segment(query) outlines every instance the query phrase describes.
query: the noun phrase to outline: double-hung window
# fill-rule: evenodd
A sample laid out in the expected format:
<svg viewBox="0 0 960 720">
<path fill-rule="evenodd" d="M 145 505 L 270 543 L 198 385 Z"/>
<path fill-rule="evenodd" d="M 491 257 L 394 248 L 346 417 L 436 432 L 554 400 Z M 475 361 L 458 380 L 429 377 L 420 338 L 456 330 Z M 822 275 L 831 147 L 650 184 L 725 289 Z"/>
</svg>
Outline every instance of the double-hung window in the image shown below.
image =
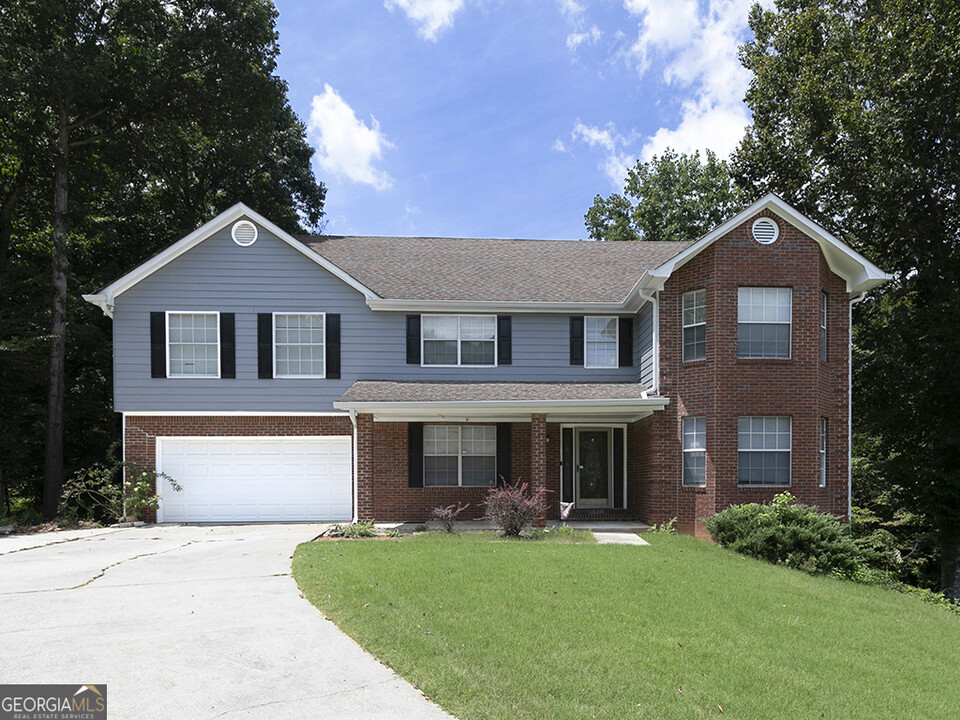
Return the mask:
<svg viewBox="0 0 960 720">
<path fill-rule="evenodd" d="M 743 486 L 791 486 L 791 464 L 792 418 L 781 416 L 740 416 L 738 420 L 738 485 Z"/>
<path fill-rule="evenodd" d="M 827 475 L 827 418 L 820 418 L 819 427 L 819 487 L 826 487 Z"/>
<path fill-rule="evenodd" d="M 424 427 L 424 476 L 424 487 L 446 486 L 493 487 L 496 483 L 496 426 L 437 426 L 429 425 Z"/>
<path fill-rule="evenodd" d="M 704 417 L 683 417 L 682 422 L 683 450 L 682 461 L 682 485 L 687 486 L 705 486 L 706 432 L 706 422 Z"/>
<path fill-rule="evenodd" d="M 682 349 L 683 361 L 693 361 L 705 359 L 706 306 L 705 297 L 705 288 L 684 293 L 682 297 L 682 310 L 683 344 Z"/>
<path fill-rule="evenodd" d="M 219 312 L 175 312 L 169 311 L 166 316 L 167 326 L 168 377 L 201 377 L 216 378 L 220 377 L 219 358 Z"/>
<path fill-rule="evenodd" d="M 325 378 L 325 313 L 274 313 L 274 378 Z"/>
<path fill-rule="evenodd" d="M 788 288 L 754 287 L 743 287 L 739 289 L 738 304 L 738 358 L 791 358 L 791 348 L 792 290 Z"/>
<path fill-rule="evenodd" d="M 496 366 L 496 316 L 472 316 L 422 315 L 422 348 L 423 366 Z"/>
<path fill-rule="evenodd" d="M 618 331 L 619 321 L 617 317 L 594 317 L 586 316 L 585 321 L 585 368 L 618 368 Z"/>
<path fill-rule="evenodd" d="M 821 293 L 820 318 L 820 359 L 823 363 L 827 361 L 827 326 L 828 304 L 828 297 L 826 293 Z"/>
</svg>

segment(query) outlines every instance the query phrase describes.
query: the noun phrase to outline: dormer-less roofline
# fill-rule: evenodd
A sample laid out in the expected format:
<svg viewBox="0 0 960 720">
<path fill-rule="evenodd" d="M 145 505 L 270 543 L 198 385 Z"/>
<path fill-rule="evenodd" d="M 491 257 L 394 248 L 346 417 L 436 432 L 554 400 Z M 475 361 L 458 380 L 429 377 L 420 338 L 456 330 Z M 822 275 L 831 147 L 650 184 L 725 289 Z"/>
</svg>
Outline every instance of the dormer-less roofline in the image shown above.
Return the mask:
<svg viewBox="0 0 960 720">
<path fill-rule="evenodd" d="M 112 317 L 115 299 L 124 292 L 169 263 L 218 231 L 238 220 L 245 218 L 253 221 L 325 269 L 362 294 L 368 300 L 378 298 L 377 294 L 267 219 L 247 206 L 243 203 L 238 203 L 198 228 L 95 294 L 83 295 L 84 300 L 100 307 L 108 317 Z"/>
<path fill-rule="evenodd" d="M 690 246 L 656 268 L 644 272 L 637 289 L 649 292 L 660 291 L 666 281 L 673 273 L 723 236 L 760 212 L 769 210 L 802 231 L 818 243 L 831 270 L 846 280 L 847 292 L 852 296 L 859 295 L 892 279 L 892 275 L 886 273 L 821 226 L 795 209 L 775 194 L 769 193 L 699 239 Z"/>
</svg>

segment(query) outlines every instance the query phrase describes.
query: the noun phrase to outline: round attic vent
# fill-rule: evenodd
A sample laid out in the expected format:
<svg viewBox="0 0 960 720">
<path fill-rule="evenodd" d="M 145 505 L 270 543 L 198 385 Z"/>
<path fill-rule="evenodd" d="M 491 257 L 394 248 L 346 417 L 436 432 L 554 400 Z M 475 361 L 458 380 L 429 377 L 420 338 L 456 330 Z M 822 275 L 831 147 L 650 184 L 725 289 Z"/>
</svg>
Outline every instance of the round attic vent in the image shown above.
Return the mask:
<svg viewBox="0 0 960 720">
<path fill-rule="evenodd" d="M 234 224 L 231 231 L 232 238 L 237 245 L 244 247 L 252 245 L 258 239 L 258 232 L 257 228 L 252 222 L 245 220 L 241 220 Z"/>
<path fill-rule="evenodd" d="M 759 244 L 770 244 L 774 242 L 778 239 L 780 230 L 778 224 L 770 218 L 763 217 L 758 219 L 753 223 L 752 230 L 753 237 Z"/>
</svg>

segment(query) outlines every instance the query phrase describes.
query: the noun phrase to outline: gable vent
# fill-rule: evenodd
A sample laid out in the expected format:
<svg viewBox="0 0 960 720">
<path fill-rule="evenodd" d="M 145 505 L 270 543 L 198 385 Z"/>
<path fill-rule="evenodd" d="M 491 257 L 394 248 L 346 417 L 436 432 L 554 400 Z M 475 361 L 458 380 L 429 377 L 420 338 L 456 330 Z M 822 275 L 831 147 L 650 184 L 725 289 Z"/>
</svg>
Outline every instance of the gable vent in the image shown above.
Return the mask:
<svg viewBox="0 0 960 720">
<path fill-rule="evenodd" d="M 752 229 L 753 238 L 759 243 L 765 245 L 775 242 L 779 236 L 779 227 L 777 223 L 771 219 L 766 217 L 757 219 L 753 224 Z"/>
<path fill-rule="evenodd" d="M 258 239 L 258 231 L 256 225 L 249 221 L 245 220 L 241 220 L 234 224 L 231 231 L 232 238 L 237 245 L 244 247 L 252 245 Z"/>
</svg>

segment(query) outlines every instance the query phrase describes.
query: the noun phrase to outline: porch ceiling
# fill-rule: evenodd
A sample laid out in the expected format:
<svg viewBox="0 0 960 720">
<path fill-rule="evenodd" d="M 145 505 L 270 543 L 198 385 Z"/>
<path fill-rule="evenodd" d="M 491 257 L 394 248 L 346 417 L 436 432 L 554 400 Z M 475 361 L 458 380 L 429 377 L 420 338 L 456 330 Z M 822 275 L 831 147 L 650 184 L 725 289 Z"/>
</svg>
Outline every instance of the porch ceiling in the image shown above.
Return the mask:
<svg viewBox="0 0 960 720">
<path fill-rule="evenodd" d="M 473 419 L 512 421 L 526 421 L 533 414 L 545 414 L 549 422 L 596 420 L 630 422 L 663 408 L 669 400 L 651 393 L 640 383 L 517 383 L 357 381 L 333 404 L 336 409 L 372 414 L 375 420 L 391 421 L 439 419 L 465 421 Z"/>
</svg>

